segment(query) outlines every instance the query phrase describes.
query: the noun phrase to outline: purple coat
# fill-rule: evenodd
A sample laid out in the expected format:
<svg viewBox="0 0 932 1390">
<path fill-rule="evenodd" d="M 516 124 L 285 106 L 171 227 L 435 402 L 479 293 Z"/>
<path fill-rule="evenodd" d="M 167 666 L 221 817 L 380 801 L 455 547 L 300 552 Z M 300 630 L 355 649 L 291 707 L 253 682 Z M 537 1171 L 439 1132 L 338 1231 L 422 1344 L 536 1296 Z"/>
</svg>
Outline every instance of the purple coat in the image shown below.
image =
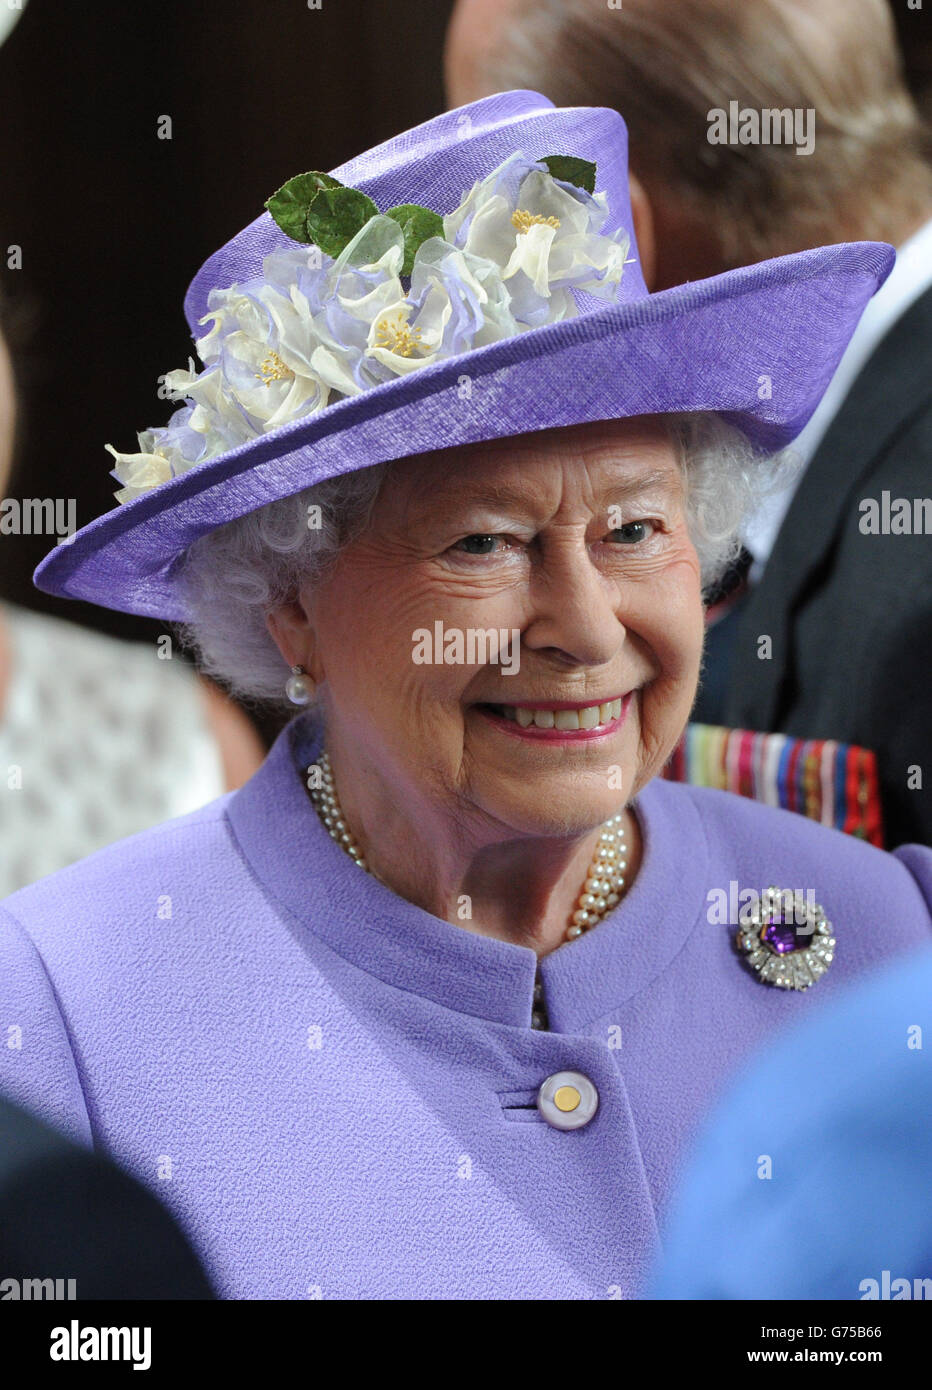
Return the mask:
<svg viewBox="0 0 932 1390">
<path fill-rule="evenodd" d="M 220 1295 L 231 1298 L 610 1298 L 636 1295 L 655 1251 L 657 1230 L 684 1143 L 721 1080 L 736 1063 L 783 1025 L 801 1019 L 863 971 L 931 938 L 932 850 L 907 846 L 892 856 L 794 815 L 727 794 L 654 780 L 634 803 L 645 836 L 642 867 L 627 897 L 596 929 L 540 962 L 551 1031 L 531 1029 L 536 954 L 432 917 L 359 869 L 326 834 L 302 785 L 302 769 L 318 749 L 319 729 L 300 717 L 287 727 L 250 783 L 200 810 L 124 840 L 4 900 L 0 919 L 0 1087 L 81 1141 L 107 1150 L 169 1205 L 192 1238 Z M 804 994 L 762 985 L 735 955 L 733 926 L 709 923 L 709 893 L 739 887 L 812 888 L 835 926 L 837 956 L 825 978 Z M 583 1073 L 598 1090 L 598 1109 L 587 1125 L 557 1129 L 534 1106 L 540 1083 L 561 1070 Z"/>
</svg>

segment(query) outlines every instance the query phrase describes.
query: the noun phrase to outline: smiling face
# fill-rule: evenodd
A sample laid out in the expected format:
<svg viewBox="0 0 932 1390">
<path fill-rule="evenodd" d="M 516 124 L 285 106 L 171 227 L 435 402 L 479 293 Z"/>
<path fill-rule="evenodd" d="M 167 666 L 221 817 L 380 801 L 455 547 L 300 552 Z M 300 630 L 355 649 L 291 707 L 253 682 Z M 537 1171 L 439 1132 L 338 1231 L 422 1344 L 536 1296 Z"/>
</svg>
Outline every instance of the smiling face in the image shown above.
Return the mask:
<svg viewBox="0 0 932 1390">
<path fill-rule="evenodd" d="M 301 662 L 320 683 L 330 741 L 351 773 L 443 810 L 484 839 L 508 829 L 520 834 L 580 834 L 605 820 L 660 770 L 687 721 L 697 684 L 703 635 L 699 563 L 686 527 L 682 471 L 662 419 L 645 417 L 532 434 L 403 460 L 390 468 L 365 532 L 342 550 L 331 573 L 316 591 L 302 592 L 299 617 L 291 621 L 288 658 Z M 518 638 L 493 661 L 476 633 Z"/>
</svg>

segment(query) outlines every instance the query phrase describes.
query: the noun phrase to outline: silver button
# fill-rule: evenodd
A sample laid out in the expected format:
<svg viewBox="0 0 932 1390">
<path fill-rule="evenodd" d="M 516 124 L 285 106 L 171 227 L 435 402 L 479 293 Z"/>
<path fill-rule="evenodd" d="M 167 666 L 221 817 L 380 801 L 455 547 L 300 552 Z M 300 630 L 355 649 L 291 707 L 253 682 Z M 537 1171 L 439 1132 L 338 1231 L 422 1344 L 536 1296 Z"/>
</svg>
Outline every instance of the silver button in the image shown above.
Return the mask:
<svg viewBox="0 0 932 1390">
<path fill-rule="evenodd" d="M 563 1130 L 572 1130 L 588 1124 L 598 1109 L 599 1098 L 596 1088 L 589 1078 L 579 1072 L 565 1071 L 550 1076 L 541 1085 L 537 1098 L 537 1106 L 541 1115 L 551 1126 Z"/>
</svg>

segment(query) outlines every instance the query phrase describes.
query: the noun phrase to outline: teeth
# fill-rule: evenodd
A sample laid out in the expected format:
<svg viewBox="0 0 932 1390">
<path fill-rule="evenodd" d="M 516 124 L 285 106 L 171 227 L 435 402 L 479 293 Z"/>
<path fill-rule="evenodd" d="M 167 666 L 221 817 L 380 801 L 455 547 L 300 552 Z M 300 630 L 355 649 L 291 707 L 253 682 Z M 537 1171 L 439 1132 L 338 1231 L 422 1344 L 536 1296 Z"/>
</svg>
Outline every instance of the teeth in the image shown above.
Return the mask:
<svg viewBox="0 0 932 1390">
<path fill-rule="evenodd" d="M 612 701 L 575 710 L 532 710 L 524 707 L 505 705 L 497 707 L 506 718 L 518 723 L 523 729 L 533 725 L 538 728 L 568 731 L 588 730 L 610 722 L 620 717 L 622 702 L 620 698 Z"/>
</svg>

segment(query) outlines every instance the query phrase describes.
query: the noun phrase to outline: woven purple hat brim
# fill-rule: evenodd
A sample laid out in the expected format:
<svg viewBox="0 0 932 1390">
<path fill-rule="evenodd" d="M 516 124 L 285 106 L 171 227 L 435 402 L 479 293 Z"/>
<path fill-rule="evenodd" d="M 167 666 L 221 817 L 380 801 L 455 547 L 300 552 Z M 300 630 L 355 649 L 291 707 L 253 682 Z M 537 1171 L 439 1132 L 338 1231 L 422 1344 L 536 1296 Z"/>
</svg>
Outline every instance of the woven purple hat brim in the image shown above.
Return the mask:
<svg viewBox="0 0 932 1390">
<path fill-rule="evenodd" d="M 423 368 L 328 407 L 206 462 L 100 517 L 57 546 L 37 567 L 33 581 L 45 592 L 174 622 L 188 619 L 177 578 L 184 551 L 194 540 L 216 527 L 327 478 L 393 459 L 474 442 L 597 420 L 701 410 L 719 411 L 763 450 L 778 450 L 798 434 L 818 404 L 866 304 L 892 268 L 895 252 L 883 243 L 852 243 L 803 251 L 534 330 Z"/>
</svg>

